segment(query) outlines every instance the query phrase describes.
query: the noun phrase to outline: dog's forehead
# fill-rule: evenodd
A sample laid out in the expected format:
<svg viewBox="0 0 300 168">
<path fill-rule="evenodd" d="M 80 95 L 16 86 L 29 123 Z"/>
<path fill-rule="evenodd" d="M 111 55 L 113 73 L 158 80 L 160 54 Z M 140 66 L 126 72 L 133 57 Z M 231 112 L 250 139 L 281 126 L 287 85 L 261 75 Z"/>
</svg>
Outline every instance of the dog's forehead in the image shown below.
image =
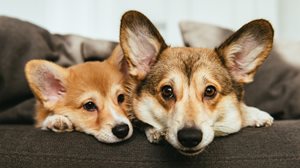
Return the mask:
<svg viewBox="0 0 300 168">
<path fill-rule="evenodd" d="M 196 64 L 202 63 L 207 64 L 214 64 L 218 63 L 218 59 L 219 61 L 217 54 L 213 49 L 204 48 L 200 48 L 180 47 L 174 47 L 172 48 L 168 48 L 161 53 L 161 61 L 166 61 L 180 65 L 180 64 L 183 65 L 183 64 L 187 65 L 192 66 Z"/>
<path fill-rule="evenodd" d="M 241 87 L 237 83 L 233 83 L 233 80 L 228 70 L 222 61 L 220 57 L 215 51 L 214 49 L 200 48 L 194 48 L 184 47 L 182 48 L 169 48 L 162 52 L 159 59 L 157 69 L 161 69 L 160 72 L 170 72 L 174 75 L 180 77 L 179 73 L 184 75 L 180 75 L 187 79 L 182 79 L 182 81 L 186 81 L 189 86 L 193 81 L 198 85 L 201 81 L 205 83 L 209 83 L 213 82 L 218 84 L 221 90 L 222 94 L 226 95 L 227 94 L 234 90 L 240 99 L 242 95 Z M 166 73 L 161 79 L 165 78 L 171 73 Z"/>
<path fill-rule="evenodd" d="M 161 56 L 159 61 L 161 65 L 164 65 L 169 67 L 173 67 L 174 70 L 184 73 L 184 75 L 188 77 L 189 78 L 198 71 L 210 71 L 213 73 L 220 73 L 219 71 L 220 69 L 224 70 L 224 67 L 219 57 L 216 52 L 212 49 L 204 48 L 199 48 L 179 47 L 177 48 L 169 48 L 162 52 Z M 214 72 L 214 71 L 218 71 L 219 72 Z"/>
<path fill-rule="evenodd" d="M 120 72 L 113 66 L 107 63 L 103 62 L 88 62 L 86 63 L 77 65 L 72 67 L 73 68 L 68 70 L 72 73 L 70 73 L 69 80 L 69 86 L 74 88 L 77 90 L 87 91 L 92 90 L 98 90 L 102 95 L 106 95 L 115 85 L 122 85 L 123 80 L 123 76 L 121 72 Z"/>
<path fill-rule="evenodd" d="M 168 82 L 168 80 L 176 80 L 177 86 L 180 83 L 185 83 L 188 85 L 190 85 L 192 81 L 201 82 L 202 76 L 205 75 L 208 80 L 211 79 L 217 82 L 224 87 L 229 87 L 226 85 L 230 84 L 231 78 L 228 71 L 222 63 L 221 60 L 217 54 L 213 49 L 193 48 L 184 47 L 182 48 L 167 48 L 160 54 L 157 62 L 151 69 L 145 80 L 142 81 L 139 85 L 137 91 L 139 93 L 144 90 L 146 90 L 152 94 L 155 94 L 158 86 L 164 81 Z"/>
</svg>

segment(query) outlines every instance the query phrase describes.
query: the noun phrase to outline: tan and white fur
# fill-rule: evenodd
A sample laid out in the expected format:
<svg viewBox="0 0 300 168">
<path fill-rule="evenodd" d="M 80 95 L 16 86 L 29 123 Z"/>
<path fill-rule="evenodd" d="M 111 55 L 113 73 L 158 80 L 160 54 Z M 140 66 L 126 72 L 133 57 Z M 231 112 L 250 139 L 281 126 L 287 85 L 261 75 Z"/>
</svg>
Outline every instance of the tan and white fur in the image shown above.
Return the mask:
<svg viewBox="0 0 300 168">
<path fill-rule="evenodd" d="M 25 69 L 26 75 L 29 85 L 37 100 L 36 111 L 36 127 L 46 130 L 51 130 L 55 132 L 67 132 L 75 130 L 95 136 L 99 141 L 107 143 L 113 143 L 122 141 L 132 136 L 133 129 L 131 124 L 124 109 L 124 98 L 125 93 L 123 85 L 127 75 L 126 61 L 124 61 L 122 52 L 120 46 L 117 46 L 110 57 L 106 61 L 88 62 L 75 65 L 68 68 L 64 68 L 54 63 L 43 60 L 32 60 L 27 63 Z"/>
<path fill-rule="evenodd" d="M 272 48 L 273 38 L 273 30 L 271 24 L 267 21 L 262 19 L 249 22 L 237 31 L 219 46 L 214 49 L 205 48 L 171 47 L 167 46 L 157 29 L 153 25 L 144 15 L 136 11 L 129 11 L 124 14 L 121 21 L 120 38 L 120 43 L 128 63 L 130 77 L 127 87 L 130 99 L 128 101 L 128 111 L 138 120 L 149 126 L 144 130 L 149 141 L 154 143 L 159 141 L 163 138 L 183 154 L 190 155 L 194 155 L 200 153 L 207 145 L 211 143 L 215 136 L 222 136 L 237 132 L 244 127 L 251 126 L 256 127 L 265 126 L 269 126 L 273 123 L 273 119 L 269 114 L 254 107 L 247 106 L 243 101 L 243 85 L 252 81 L 257 68 L 264 62 Z"/>
</svg>

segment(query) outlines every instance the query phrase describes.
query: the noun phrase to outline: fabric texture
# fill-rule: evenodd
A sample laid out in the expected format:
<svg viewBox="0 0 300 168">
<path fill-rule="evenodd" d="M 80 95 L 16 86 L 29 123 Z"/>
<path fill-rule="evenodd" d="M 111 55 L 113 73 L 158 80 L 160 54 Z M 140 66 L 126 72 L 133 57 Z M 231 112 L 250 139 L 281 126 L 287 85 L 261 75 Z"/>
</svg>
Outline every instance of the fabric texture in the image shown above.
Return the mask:
<svg viewBox="0 0 300 168">
<path fill-rule="evenodd" d="M 65 67 L 75 64 L 90 60 L 102 60 L 108 57 L 117 43 L 109 41 L 91 39 L 75 35 L 66 35 L 52 34 L 40 27 L 30 23 L 13 18 L 2 16 L 0 16 L 0 96 L 0 123 L 33 123 L 33 113 L 34 109 L 33 96 L 25 80 L 24 67 L 27 62 L 32 59 L 45 59 L 56 63 Z"/>
<path fill-rule="evenodd" d="M 300 63 L 298 67 L 287 62 L 283 58 L 287 57 L 290 58 L 291 56 L 286 56 L 283 54 L 289 54 L 296 56 L 300 53 L 300 47 L 297 51 L 294 46 L 294 52 L 282 52 L 284 46 L 286 46 L 286 43 L 283 44 L 276 42 L 270 55 L 263 65 L 258 70 L 253 82 L 245 86 L 245 101 L 248 105 L 257 107 L 268 112 L 276 119 L 300 119 L 300 88 L 299 90 L 300 82 Z M 221 44 L 227 38 L 234 32 L 231 30 L 214 25 L 204 23 L 192 22 L 181 22 L 180 27 L 183 39 L 186 46 L 208 48 L 214 48 Z"/>
<path fill-rule="evenodd" d="M 120 167 L 125 168 L 140 167 L 175 168 L 173 167 L 202 168 L 242 168 L 273 168 L 300 167 L 300 121 L 294 121 L 277 121 L 272 127 L 264 128 L 245 128 L 239 133 L 224 137 L 217 138 L 208 146 L 204 152 L 199 155 L 192 157 L 183 156 L 170 146 L 164 143 L 157 145 L 149 143 L 144 135 L 136 131 L 131 139 L 122 143 L 110 145 L 98 142 L 94 137 L 81 133 L 76 132 L 68 133 L 55 133 L 48 131 L 43 131 L 36 129 L 31 126 L 7 125 L 0 126 L 0 168 L 13 167 L 70 167 L 74 168 L 79 167 L 96 167 L 111 168 Z"/>
</svg>

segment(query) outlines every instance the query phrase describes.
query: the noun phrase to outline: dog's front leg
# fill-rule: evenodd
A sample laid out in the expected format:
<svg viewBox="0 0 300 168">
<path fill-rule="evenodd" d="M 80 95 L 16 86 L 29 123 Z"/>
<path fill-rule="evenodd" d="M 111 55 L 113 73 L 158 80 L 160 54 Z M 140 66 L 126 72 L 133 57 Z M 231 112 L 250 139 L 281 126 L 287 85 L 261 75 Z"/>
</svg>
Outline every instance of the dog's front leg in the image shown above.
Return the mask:
<svg viewBox="0 0 300 168">
<path fill-rule="evenodd" d="M 165 134 L 165 132 L 161 130 L 157 129 L 153 127 L 148 127 L 145 129 L 145 133 L 149 142 L 152 143 L 159 143 L 163 138 Z"/>
<path fill-rule="evenodd" d="M 244 104 L 243 104 L 241 108 L 242 108 L 242 112 L 243 122 L 242 121 L 243 127 L 251 126 L 258 127 L 267 126 L 265 127 L 271 126 L 273 122 L 273 118 L 269 113 L 262 111 L 257 108 L 248 106 Z"/>
<path fill-rule="evenodd" d="M 47 116 L 45 120 L 43 121 L 41 129 L 44 130 L 51 130 L 55 132 L 70 132 L 74 130 L 73 125 L 71 121 L 67 117 L 62 115 L 54 114 L 55 115 L 51 115 Z"/>
</svg>

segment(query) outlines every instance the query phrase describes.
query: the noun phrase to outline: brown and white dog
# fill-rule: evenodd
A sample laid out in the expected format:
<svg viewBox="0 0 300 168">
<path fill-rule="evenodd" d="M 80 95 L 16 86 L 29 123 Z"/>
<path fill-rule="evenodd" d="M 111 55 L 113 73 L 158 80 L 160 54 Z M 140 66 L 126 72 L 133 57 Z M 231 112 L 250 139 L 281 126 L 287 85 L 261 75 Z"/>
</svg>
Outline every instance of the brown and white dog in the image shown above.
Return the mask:
<svg viewBox="0 0 300 168">
<path fill-rule="evenodd" d="M 102 62 L 87 62 L 72 66 L 68 68 L 64 68 L 54 63 L 43 60 L 32 60 L 27 63 L 25 69 L 27 79 L 32 90 L 37 100 L 36 126 L 44 130 L 51 130 L 55 132 L 73 131 L 74 130 L 83 132 L 95 136 L 99 141 L 107 143 L 113 143 L 122 141 L 131 137 L 133 130 L 132 126 L 124 110 L 125 89 L 123 85 L 127 75 L 126 61 L 124 61 L 121 48 L 118 45 L 113 52 L 111 57 Z"/>
<path fill-rule="evenodd" d="M 237 132 L 243 127 L 252 126 L 258 127 L 263 126 L 269 126 L 273 123 L 273 119 L 269 114 L 254 107 L 250 107 L 244 104 L 243 99 L 243 85 L 252 81 L 257 68 L 262 64 L 267 57 L 272 47 L 273 37 L 273 30 L 271 24 L 265 20 L 255 20 L 246 24 L 215 49 L 204 48 L 172 47 L 167 46 L 157 29 L 153 25 L 144 15 L 136 11 L 129 11 L 123 15 L 121 22 L 120 37 L 120 43 L 128 63 L 130 78 L 127 89 L 130 97 L 128 109 L 131 114 L 139 120 L 149 125 L 145 131 L 148 140 L 155 143 L 164 138 L 174 147 L 182 153 L 188 155 L 198 154 L 212 141 L 215 136 L 222 136 Z"/>
</svg>

